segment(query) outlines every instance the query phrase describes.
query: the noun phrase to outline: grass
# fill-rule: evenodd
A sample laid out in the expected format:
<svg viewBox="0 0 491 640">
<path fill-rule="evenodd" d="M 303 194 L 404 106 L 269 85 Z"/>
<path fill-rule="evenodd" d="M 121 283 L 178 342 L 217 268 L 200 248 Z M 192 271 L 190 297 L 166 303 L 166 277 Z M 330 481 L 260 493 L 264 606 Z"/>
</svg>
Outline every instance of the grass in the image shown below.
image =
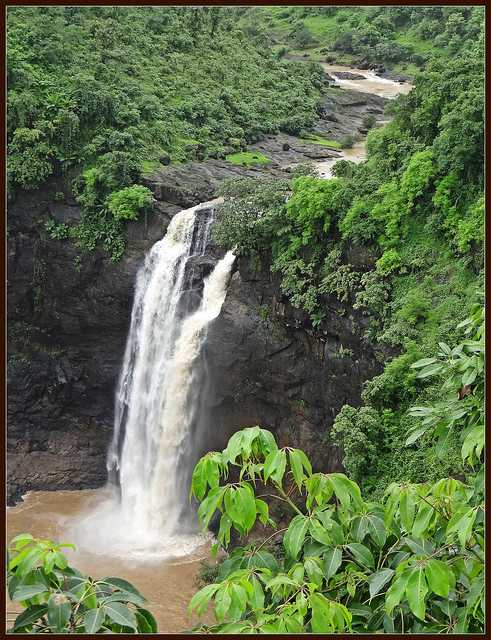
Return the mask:
<svg viewBox="0 0 491 640">
<path fill-rule="evenodd" d="M 240 152 L 228 155 L 227 155 L 225 159 L 232 164 L 240 166 L 263 166 L 268 164 L 272 161 L 263 154 L 259 152 Z"/>
<path fill-rule="evenodd" d="M 152 173 L 158 169 L 162 168 L 162 166 L 159 161 L 153 160 L 144 160 L 146 161 L 142 161 L 140 165 L 140 169 L 143 175 L 148 175 Z"/>
<path fill-rule="evenodd" d="M 343 149 L 342 145 L 338 142 L 334 140 L 326 139 L 318 135 L 314 134 L 304 134 L 301 138 L 301 140 L 314 144 L 316 144 L 337 149 Z"/>
<path fill-rule="evenodd" d="M 336 40 L 340 32 L 340 26 L 338 18 L 339 17 L 343 18 L 341 12 L 339 15 L 331 16 L 316 16 L 308 17 L 303 20 L 304 25 L 309 29 L 315 39 L 320 40 L 322 45 L 327 46 Z"/>
</svg>

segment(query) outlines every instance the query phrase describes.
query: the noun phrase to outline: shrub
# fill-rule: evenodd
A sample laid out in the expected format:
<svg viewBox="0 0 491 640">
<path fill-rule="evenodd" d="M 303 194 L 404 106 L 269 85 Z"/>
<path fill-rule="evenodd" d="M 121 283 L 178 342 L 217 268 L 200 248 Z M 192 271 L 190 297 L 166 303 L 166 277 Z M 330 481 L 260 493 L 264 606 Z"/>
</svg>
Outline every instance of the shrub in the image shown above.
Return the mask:
<svg viewBox="0 0 491 640">
<path fill-rule="evenodd" d="M 60 544 L 47 540 L 38 540 L 26 532 L 17 536 L 10 541 L 7 552 L 7 588 L 10 599 L 21 603 L 25 609 L 16 618 L 13 626 L 9 631 L 13 633 L 54 633 L 63 634 L 104 633 L 157 633 L 157 625 L 153 615 L 144 608 L 146 600 L 132 584 L 120 578 L 109 577 L 95 580 L 70 567 L 62 549 L 74 546 L 66 543 Z"/>
<path fill-rule="evenodd" d="M 372 114 L 368 114 L 363 117 L 362 122 L 364 128 L 369 129 L 373 128 L 376 123 L 376 119 L 374 115 Z"/>
<path fill-rule="evenodd" d="M 108 196 L 107 203 L 108 208 L 116 220 L 136 220 L 141 212 L 148 211 L 151 207 L 154 200 L 151 191 L 146 187 L 139 185 L 134 185 L 112 193 Z"/>
<path fill-rule="evenodd" d="M 384 252 L 382 256 L 377 260 L 376 265 L 377 270 L 381 275 L 386 276 L 390 274 L 399 269 L 402 265 L 402 260 L 400 255 L 397 250 L 391 249 Z"/>
</svg>

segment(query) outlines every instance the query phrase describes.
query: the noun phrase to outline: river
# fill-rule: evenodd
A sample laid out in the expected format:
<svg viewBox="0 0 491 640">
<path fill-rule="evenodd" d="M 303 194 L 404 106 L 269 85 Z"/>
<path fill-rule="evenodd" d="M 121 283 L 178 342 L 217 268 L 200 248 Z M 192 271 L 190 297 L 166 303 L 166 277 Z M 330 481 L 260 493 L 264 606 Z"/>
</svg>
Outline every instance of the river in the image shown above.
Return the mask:
<svg viewBox="0 0 491 640">
<path fill-rule="evenodd" d="M 145 557 L 127 551 L 123 554 L 111 553 L 106 544 L 111 541 L 112 530 L 100 531 L 100 538 L 105 540 L 105 544 L 92 549 L 79 544 L 76 550 L 67 552 L 70 562 L 81 571 L 95 578 L 107 576 L 119 576 L 132 582 L 149 601 L 148 607 L 156 617 L 160 633 L 177 633 L 189 628 L 198 621 L 188 616 L 187 605 L 198 587 L 196 582 L 201 560 L 209 558 L 209 541 L 199 546 L 194 545 L 188 555 L 169 559 L 158 555 Z M 86 527 L 87 518 L 110 498 L 107 489 L 76 491 L 30 492 L 24 496 L 24 502 L 7 509 L 7 540 L 22 532 L 30 532 L 33 536 L 61 541 L 78 542 L 79 532 Z M 334 76 L 337 70 L 365 75 L 365 80 L 338 80 L 339 86 L 394 99 L 399 93 L 408 93 L 412 86 L 407 83 L 401 84 L 376 76 L 373 72 L 323 63 L 324 70 Z M 332 165 L 340 159 L 344 159 L 360 162 L 365 159 L 365 141 L 359 141 L 352 148 L 343 150 L 339 157 L 318 162 L 317 166 L 323 177 L 330 178 Z M 21 610 L 9 602 L 6 609 L 10 612 Z M 208 616 L 207 622 L 213 622 Z"/>
<path fill-rule="evenodd" d="M 373 94 L 389 99 L 393 99 L 402 94 L 408 94 L 412 87 L 408 82 L 400 83 L 378 76 L 373 71 L 363 70 L 334 64 L 320 63 L 327 73 L 336 79 L 336 83 L 342 88 Z M 316 162 L 315 165 L 320 176 L 324 178 L 328 178 L 332 177 L 332 168 L 335 163 L 343 159 L 358 163 L 366 160 L 365 141 L 361 140 L 354 143 L 352 147 L 343 149 L 338 157 L 334 158 L 330 158 Z M 347 72 L 364 76 L 365 79 L 344 79 L 336 77 L 336 72 Z M 384 124 L 389 121 L 378 122 Z"/>
</svg>

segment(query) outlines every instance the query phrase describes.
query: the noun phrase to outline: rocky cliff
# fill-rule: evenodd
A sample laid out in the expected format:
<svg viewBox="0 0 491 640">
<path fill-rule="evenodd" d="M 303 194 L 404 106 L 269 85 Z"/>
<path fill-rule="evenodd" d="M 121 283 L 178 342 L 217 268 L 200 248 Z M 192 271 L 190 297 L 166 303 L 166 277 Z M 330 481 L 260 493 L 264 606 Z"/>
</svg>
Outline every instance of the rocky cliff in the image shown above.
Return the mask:
<svg viewBox="0 0 491 640">
<path fill-rule="evenodd" d="M 48 239 L 42 227 L 47 215 L 69 224 L 80 219 L 80 211 L 70 191 L 70 177 L 53 179 L 39 191 L 19 194 L 9 205 L 8 228 L 8 500 L 11 504 L 29 489 L 67 489 L 97 487 L 106 481 L 105 453 L 112 429 L 114 393 L 129 324 L 136 271 L 149 247 L 163 235 L 171 217 L 179 210 L 213 198 L 219 181 L 238 175 L 257 175 L 260 170 L 237 168 L 219 159 L 169 168 L 147 180 L 158 202 L 147 223 L 128 224 L 127 249 L 120 263 L 112 264 L 102 252 L 81 253 L 71 242 Z M 260 424 L 275 431 L 281 442 L 306 448 L 316 465 L 325 469 L 339 467 L 339 459 L 323 442 L 326 431 L 343 403 L 358 403 L 362 381 L 375 374 L 377 367 L 371 349 L 361 342 L 363 320 L 332 299 L 325 334 L 314 338 L 303 315 L 290 307 L 280 294 L 277 280 L 269 272 L 266 255 L 261 268 L 255 272 L 246 260 L 238 260 L 221 314 L 210 329 L 205 356 L 211 385 L 206 399 L 212 415 L 205 447 L 220 447 L 232 432 L 243 425 Z M 365 106 L 381 116 L 383 100 L 364 96 Z M 274 166 L 261 170 L 271 175 L 284 176 L 279 151 Z M 295 161 L 310 150 L 299 147 Z M 356 123 L 363 110 L 356 102 Z M 218 254 L 214 251 L 207 259 L 211 265 Z M 272 137 L 271 145 L 279 145 Z"/>
</svg>

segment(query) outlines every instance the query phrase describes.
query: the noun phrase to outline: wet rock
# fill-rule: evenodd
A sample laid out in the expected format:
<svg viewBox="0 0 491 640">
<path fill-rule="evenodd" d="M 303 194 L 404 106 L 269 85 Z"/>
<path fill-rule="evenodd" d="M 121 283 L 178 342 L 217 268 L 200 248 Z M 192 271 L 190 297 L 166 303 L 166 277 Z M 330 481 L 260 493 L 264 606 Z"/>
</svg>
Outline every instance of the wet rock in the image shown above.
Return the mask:
<svg viewBox="0 0 491 640">
<path fill-rule="evenodd" d="M 258 424 L 274 432 L 281 446 L 288 445 L 302 448 L 307 451 L 317 469 L 332 471 L 341 468 L 339 452 L 325 445 L 325 437 L 337 413 L 345 403 L 359 405 L 362 382 L 379 370 L 371 348 L 362 341 L 365 320 L 353 312 L 349 304 L 344 307 L 334 300 L 329 304 L 328 315 L 324 334 L 313 334 L 305 314 L 292 308 L 280 293 L 278 279 L 270 275 L 267 258 L 259 270 L 241 258 L 232 278 L 221 313 L 209 329 L 204 352 L 212 385 L 207 398 L 211 415 L 207 442 L 214 448 L 222 447 L 233 432 L 242 426 Z"/>
<path fill-rule="evenodd" d="M 332 74 L 336 77 L 340 79 L 355 80 L 363 80 L 367 77 L 360 74 L 350 72 L 340 71 L 332 71 Z"/>
</svg>

